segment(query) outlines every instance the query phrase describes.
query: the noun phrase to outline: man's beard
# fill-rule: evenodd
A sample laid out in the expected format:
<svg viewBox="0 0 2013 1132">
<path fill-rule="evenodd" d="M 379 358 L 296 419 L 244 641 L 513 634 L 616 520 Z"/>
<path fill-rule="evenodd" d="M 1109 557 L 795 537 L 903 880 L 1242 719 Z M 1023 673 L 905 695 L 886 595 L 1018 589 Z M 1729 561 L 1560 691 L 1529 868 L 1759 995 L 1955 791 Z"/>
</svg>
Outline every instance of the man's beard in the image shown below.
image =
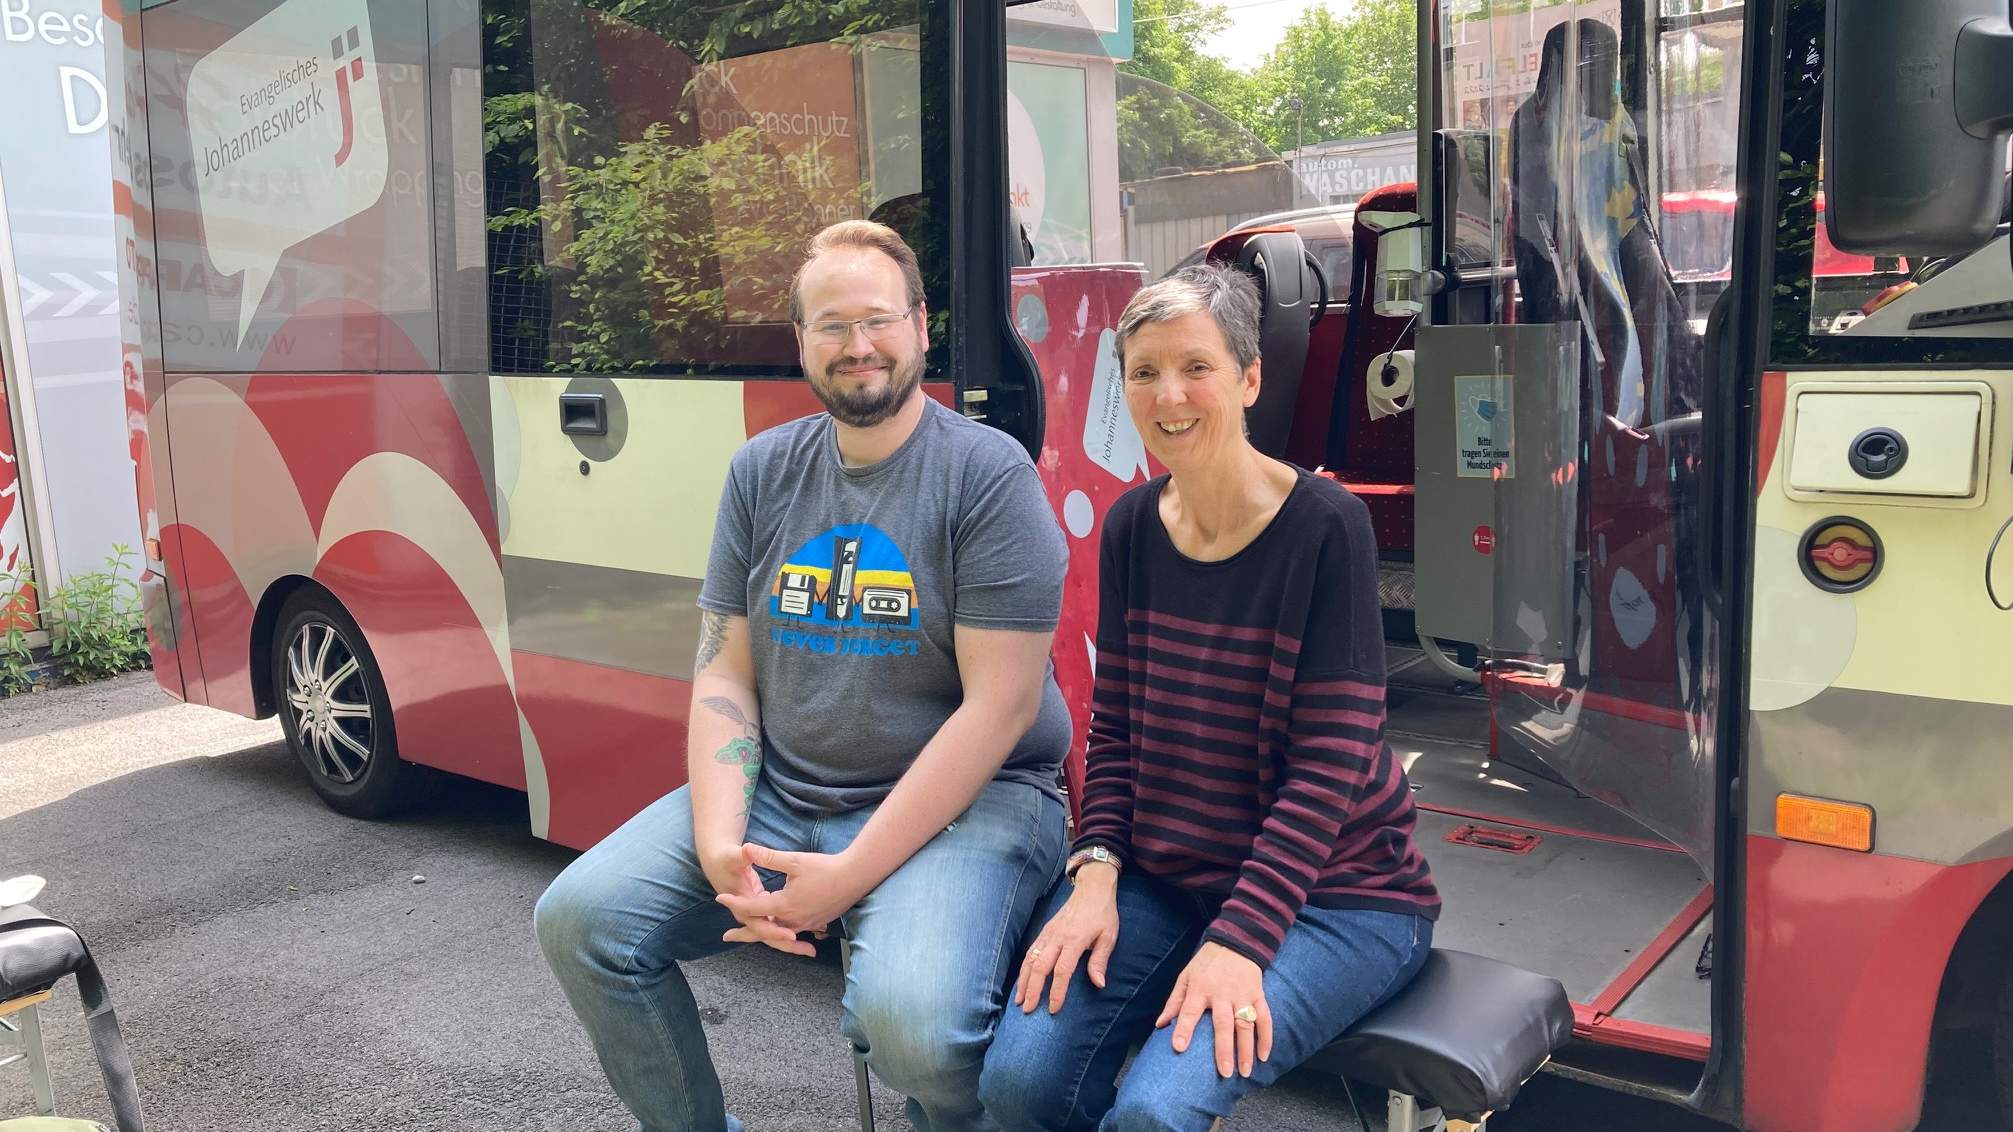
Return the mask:
<svg viewBox="0 0 2013 1132">
<path fill-rule="evenodd" d="M 900 410 L 920 383 L 925 360 L 919 355 L 904 362 L 877 352 L 871 359 L 841 357 L 827 364 L 822 375 L 809 382 L 815 393 L 836 421 L 857 428 L 871 428 L 888 420 Z M 835 372 L 839 367 L 870 360 L 886 366 L 890 372 L 889 380 L 877 390 L 841 388 Z"/>
</svg>

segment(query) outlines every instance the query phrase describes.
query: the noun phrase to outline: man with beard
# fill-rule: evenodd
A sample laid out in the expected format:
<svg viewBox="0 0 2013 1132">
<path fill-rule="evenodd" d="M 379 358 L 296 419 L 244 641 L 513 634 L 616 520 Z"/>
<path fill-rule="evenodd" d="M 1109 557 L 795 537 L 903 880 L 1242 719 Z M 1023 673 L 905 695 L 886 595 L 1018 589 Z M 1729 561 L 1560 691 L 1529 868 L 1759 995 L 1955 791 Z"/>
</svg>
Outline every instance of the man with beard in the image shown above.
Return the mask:
<svg viewBox="0 0 2013 1132">
<path fill-rule="evenodd" d="M 754 437 L 731 461 L 701 596 L 702 622 L 689 719 L 688 785 L 661 799 L 569 866 L 539 902 L 534 920 L 541 945 L 618 1094 L 649 1132 L 734 1129 L 694 999 L 678 965 L 748 942 L 811 955 L 804 933 L 845 931 L 853 944 L 841 1026 L 883 1082 L 905 1094 L 914 1126 L 937 1132 L 995 1128 L 976 1100 L 977 1080 L 998 1013 L 1012 950 L 1061 862 L 1065 821 L 1054 778 L 1072 730 L 1047 657 L 1060 606 L 1067 550 L 1029 458 L 1011 438 L 938 405 L 920 391 L 929 334 L 916 256 L 891 228 L 849 220 L 816 235 L 791 290 L 804 374 L 828 410 Z"/>
</svg>

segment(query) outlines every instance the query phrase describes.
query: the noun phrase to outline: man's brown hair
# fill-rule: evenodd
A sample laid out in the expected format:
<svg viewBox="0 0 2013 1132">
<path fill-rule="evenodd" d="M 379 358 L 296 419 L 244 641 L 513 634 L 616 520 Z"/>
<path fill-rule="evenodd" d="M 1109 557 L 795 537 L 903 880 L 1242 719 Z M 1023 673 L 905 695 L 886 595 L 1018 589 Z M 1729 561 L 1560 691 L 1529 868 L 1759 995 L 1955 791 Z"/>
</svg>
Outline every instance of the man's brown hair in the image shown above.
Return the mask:
<svg viewBox="0 0 2013 1132">
<path fill-rule="evenodd" d="M 878 251 L 895 261 L 903 275 L 907 301 L 911 307 L 924 302 L 924 291 L 918 260 L 912 249 L 894 229 L 874 221 L 855 219 L 834 223 L 814 235 L 807 244 L 804 259 L 792 278 L 789 291 L 789 313 L 792 322 L 801 324 L 803 317 L 800 293 L 802 275 L 811 261 L 825 252 L 839 248 L 860 248 Z"/>
</svg>

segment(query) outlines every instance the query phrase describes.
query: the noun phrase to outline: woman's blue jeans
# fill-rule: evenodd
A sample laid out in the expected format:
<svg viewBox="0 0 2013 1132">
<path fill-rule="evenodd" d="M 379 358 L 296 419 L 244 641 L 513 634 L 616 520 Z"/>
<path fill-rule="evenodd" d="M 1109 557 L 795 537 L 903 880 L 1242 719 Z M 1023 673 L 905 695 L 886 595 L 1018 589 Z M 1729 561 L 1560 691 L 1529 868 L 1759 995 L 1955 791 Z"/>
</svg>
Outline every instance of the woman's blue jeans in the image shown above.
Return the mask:
<svg viewBox="0 0 2013 1132">
<path fill-rule="evenodd" d="M 1255 1064 L 1251 1078 L 1218 1076 L 1212 1020 L 1205 1016 L 1183 1054 L 1171 1048 L 1172 1027 L 1152 1027 L 1182 970 L 1195 953 L 1209 917 L 1193 898 L 1162 882 L 1128 871 L 1117 882 L 1119 930 L 1102 991 L 1093 986 L 1079 963 L 1060 1013 L 1050 1015 L 1045 998 L 1031 1015 L 1009 1002 L 984 1067 L 979 1093 L 989 1113 L 1009 1132 L 1141 1132 L 1148 1129 L 1205 1132 L 1250 1092 L 1271 1083 L 1335 1039 L 1353 1023 L 1397 992 L 1419 971 L 1431 947 L 1432 921 L 1411 914 L 1304 906 L 1262 981 L 1274 1024 L 1271 1058 Z M 1066 903 L 1072 888 L 1064 881 L 1050 898 L 1029 939 Z M 1145 1042 L 1121 1086 L 1115 1081 L 1130 1049 Z"/>
</svg>

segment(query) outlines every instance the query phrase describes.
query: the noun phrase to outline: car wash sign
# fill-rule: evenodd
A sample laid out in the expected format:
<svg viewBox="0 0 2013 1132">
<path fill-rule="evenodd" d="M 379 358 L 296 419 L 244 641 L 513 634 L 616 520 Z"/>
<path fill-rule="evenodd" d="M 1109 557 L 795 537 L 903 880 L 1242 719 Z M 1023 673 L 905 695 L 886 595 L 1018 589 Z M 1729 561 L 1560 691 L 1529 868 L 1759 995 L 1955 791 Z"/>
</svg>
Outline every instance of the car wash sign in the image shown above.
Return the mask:
<svg viewBox="0 0 2013 1132">
<path fill-rule="evenodd" d="M 1417 143 L 1414 134 L 1403 132 L 1310 145 L 1294 153 L 1290 161 L 1308 199 L 1325 204 L 1353 204 L 1369 191 L 1388 185 L 1417 181 Z"/>
</svg>

